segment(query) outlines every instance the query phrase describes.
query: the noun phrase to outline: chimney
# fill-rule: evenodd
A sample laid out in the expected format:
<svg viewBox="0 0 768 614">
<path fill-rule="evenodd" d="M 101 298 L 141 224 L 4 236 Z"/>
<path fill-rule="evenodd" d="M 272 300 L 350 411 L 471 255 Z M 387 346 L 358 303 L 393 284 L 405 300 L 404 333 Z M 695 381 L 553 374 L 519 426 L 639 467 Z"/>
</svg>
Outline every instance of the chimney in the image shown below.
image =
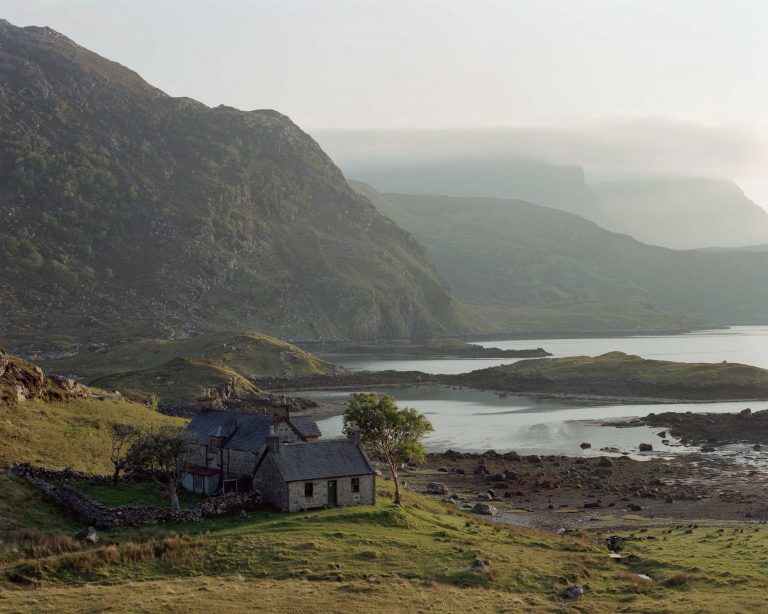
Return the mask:
<svg viewBox="0 0 768 614">
<path fill-rule="evenodd" d="M 270 397 L 273 408 L 273 416 L 277 419 L 281 419 L 288 420 L 290 416 L 289 413 L 290 404 L 288 398 L 284 395 Z"/>
<path fill-rule="evenodd" d="M 278 453 L 280 445 L 279 438 L 275 432 L 274 426 L 270 426 L 270 432 L 266 439 L 266 448 L 274 453 Z"/>
<path fill-rule="evenodd" d="M 353 422 L 347 429 L 347 438 L 352 441 L 357 445 L 361 445 L 361 435 L 359 427 Z"/>
</svg>

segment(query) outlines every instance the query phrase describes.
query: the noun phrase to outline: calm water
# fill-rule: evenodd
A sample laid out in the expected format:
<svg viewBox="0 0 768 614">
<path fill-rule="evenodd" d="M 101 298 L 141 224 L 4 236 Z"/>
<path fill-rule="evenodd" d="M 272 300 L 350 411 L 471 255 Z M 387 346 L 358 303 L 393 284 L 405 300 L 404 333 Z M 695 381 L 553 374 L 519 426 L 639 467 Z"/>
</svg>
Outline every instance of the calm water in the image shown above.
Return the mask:
<svg viewBox="0 0 768 614">
<path fill-rule="evenodd" d="M 428 415 L 436 430 L 426 441 L 427 448 L 435 450 L 454 449 L 468 451 L 498 450 L 545 454 L 600 454 L 601 447 L 614 447 L 634 454 L 640 442 L 653 443 L 654 454 L 692 451 L 678 445 L 664 446 L 656 433 L 660 429 L 602 427 L 600 421 L 648 415 L 652 411 L 733 412 L 751 406 L 753 410 L 768 409 L 768 402 L 649 404 L 602 406 L 573 405 L 561 400 L 554 401 L 514 395 L 502 397 L 493 392 L 432 386 L 416 386 L 379 391 L 393 394 L 400 404 L 411 406 Z M 597 355 L 616 350 L 649 358 L 689 362 L 739 362 L 768 368 L 768 326 L 702 331 L 681 335 L 608 338 L 548 339 L 481 342 L 483 346 L 510 349 L 543 347 L 557 356 Z M 459 373 L 516 361 L 499 359 L 403 359 L 344 355 L 327 355 L 330 360 L 349 368 L 376 370 L 418 370 L 431 373 Z M 348 397 L 346 392 L 316 391 L 301 395 L 343 403 Z M 337 416 L 319 423 L 325 436 L 335 436 L 341 433 L 341 417 Z M 581 442 L 591 442 L 592 449 L 583 451 L 578 447 Z"/>
<path fill-rule="evenodd" d="M 688 362 L 737 362 L 768 368 L 768 326 L 753 327 L 734 327 L 729 329 L 700 331 L 681 335 L 562 339 L 536 339 L 501 341 L 482 341 L 480 345 L 505 349 L 523 349 L 541 347 L 558 357 L 580 355 L 596 356 L 611 351 L 619 351 L 654 359 Z M 385 357 L 336 354 L 325 354 L 324 358 L 351 369 L 374 370 L 417 370 L 429 373 L 455 374 L 483 368 L 516 362 L 516 359 L 429 359 Z"/>
<path fill-rule="evenodd" d="M 644 415 L 653 412 L 728 412 L 739 411 L 749 406 L 754 410 L 768 409 L 768 403 L 739 402 L 618 405 L 610 406 L 573 406 L 566 402 L 513 395 L 502 397 L 488 391 L 422 385 L 409 387 L 381 389 L 377 392 L 394 395 L 400 405 L 414 407 L 429 417 L 436 429 L 425 441 L 426 448 L 434 450 L 484 451 L 490 449 L 501 451 L 515 450 L 527 454 L 604 454 L 599 448 L 612 447 L 635 454 L 640 443 L 653 443 L 655 452 L 647 456 L 693 451 L 679 445 L 673 439 L 670 446 L 661 444 L 661 438 L 655 434 L 662 429 L 645 427 L 620 428 L 600 426 L 602 421 Z M 342 403 L 349 398 L 349 392 L 333 391 L 312 391 L 300 393 L 306 397 Z M 318 422 L 323 435 L 333 437 L 341 434 L 341 415 Z M 583 442 L 590 442 L 593 448 L 582 451 L 579 446 Z"/>
</svg>

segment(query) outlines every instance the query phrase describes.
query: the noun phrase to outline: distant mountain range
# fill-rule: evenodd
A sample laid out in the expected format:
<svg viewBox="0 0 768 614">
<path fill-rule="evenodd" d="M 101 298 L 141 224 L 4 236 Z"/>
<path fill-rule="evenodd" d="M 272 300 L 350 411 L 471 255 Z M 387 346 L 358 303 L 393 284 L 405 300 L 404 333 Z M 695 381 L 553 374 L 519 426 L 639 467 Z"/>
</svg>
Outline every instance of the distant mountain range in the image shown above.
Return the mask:
<svg viewBox="0 0 768 614">
<path fill-rule="evenodd" d="M 650 177 L 590 184 L 579 166 L 565 166 L 501 155 L 481 154 L 472 156 L 438 158 L 437 153 L 432 157 L 400 159 L 386 155 L 347 159 L 343 167 L 346 176 L 367 182 L 380 192 L 517 199 L 574 213 L 611 230 L 624 233 L 646 243 L 677 249 L 689 249 L 713 247 L 738 247 L 768 242 L 768 212 L 751 201 L 733 181 L 706 178 Z"/>
<path fill-rule="evenodd" d="M 619 181 L 594 184 L 593 188 L 603 203 L 600 220 L 606 228 L 629 234 L 643 242 L 681 249 L 690 249 L 710 247 L 739 247 L 768 242 L 768 212 L 747 198 L 741 189 L 732 181 L 702 178 L 657 178 Z"/>
<path fill-rule="evenodd" d="M 647 245 L 628 236 L 611 232 L 577 215 L 519 200 L 379 193 L 365 183 L 353 182 L 355 189 L 368 197 L 380 211 L 397 222 L 424 244 L 439 273 L 447 280 L 456 296 L 485 317 L 524 330 L 556 330 L 663 329 L 705 324 L 768 323 L 768 253 L 757 251 L 679 251 Z"/>
<path fill-rule="evenodd" d="M 245 112 L 222 106 L 213 109 L 193 100 L 168 96 L 125 67 L 98 56 L 49 28 L 20 28 L 0 20 L 0 333 L 71 333 L 76 336 L 184 335 L 200 331 L 254 329 L 290 338 L 375 338 L 467 332 L 456 304 L 417 242 L 350 189 L 340 171 L 309 136 L 275 110 Z"/>
</svg>

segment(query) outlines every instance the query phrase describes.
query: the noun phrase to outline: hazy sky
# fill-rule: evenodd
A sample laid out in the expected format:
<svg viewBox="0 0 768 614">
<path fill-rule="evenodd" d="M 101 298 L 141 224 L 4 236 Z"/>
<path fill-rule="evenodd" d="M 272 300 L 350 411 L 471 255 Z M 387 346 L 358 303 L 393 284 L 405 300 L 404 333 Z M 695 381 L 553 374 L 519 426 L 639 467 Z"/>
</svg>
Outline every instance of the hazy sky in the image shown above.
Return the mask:
<svg viewBox="0 0 768 614">
<path fill-rule="evenodd" d="M 683 124 L 688 132 L 706 135 L 689 146 L 715 163 L 701 171 L 734 174 L 763 205 L 768 205 L 768 187 L 763 175 L 768 87 L 768 0 L 204 0 L 1 0 L 2 16 L 17 25 L 49 25 L 93 50 L 130 67 L 167 93 L 192 97 L 211 105 L 225 104 L 244 109 L 275 108 L 287 114 L 308 131 L 336 129 L 459 129 L 503 127 L 583 130 L 583 126 L 604 126 L 600 140 L 610 139 L 611 125 L 650 121 L 659 126 Z M 735 136 L 746 148 L 720 167 L 723 155 L 713 134 L 727 135 L 729 149 Z M 663 130 L 657 151 L 664 153 Z M 699 152 L 705 141 L 712 151 Z"/>
</svg>

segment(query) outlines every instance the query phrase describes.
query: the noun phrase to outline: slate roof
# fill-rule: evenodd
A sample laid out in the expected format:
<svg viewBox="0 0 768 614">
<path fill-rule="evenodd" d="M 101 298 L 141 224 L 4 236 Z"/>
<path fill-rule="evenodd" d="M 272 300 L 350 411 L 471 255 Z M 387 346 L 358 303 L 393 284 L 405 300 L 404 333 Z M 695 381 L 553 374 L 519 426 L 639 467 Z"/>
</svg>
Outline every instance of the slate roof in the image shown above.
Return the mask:
<svg viewBox="0 0 768 614">
<path fill-rule="evenodd" d="M 337 439 L 312 442 L 305 442 L 289 444 L 280 443 L 278 453 L 265 452 L 271 454 L 281 474 L 286 482 L 311 480 L 347 476 L 364 475 L 376 473 L 374 469 L 361 447 L 348 439 Z"/>
<path fill-rule="evenodd" d="M 321 437 L 321 432 L 316 422 L 311 418 L 304 416 L 291 416 L 289 419 L 292 424 L 306 437 Z"/>
<path fill-rule="evenodd" d="M 256 452 L 263 446 L 272 426 L 277 421 L 272 415 L 257 413 L 244 413 L 225 411 L 207 411 L 193 418 L 184 431 L 192 443 L 207 445 L 209 436 L 221 436 L 228 437 L 221 447 L 233 449 Z M 289 418 L 289 420 L 303 436 L 321 435 L 319 429 L 314 421 L 306 417 L 299 419 Z"/>
</svg>

